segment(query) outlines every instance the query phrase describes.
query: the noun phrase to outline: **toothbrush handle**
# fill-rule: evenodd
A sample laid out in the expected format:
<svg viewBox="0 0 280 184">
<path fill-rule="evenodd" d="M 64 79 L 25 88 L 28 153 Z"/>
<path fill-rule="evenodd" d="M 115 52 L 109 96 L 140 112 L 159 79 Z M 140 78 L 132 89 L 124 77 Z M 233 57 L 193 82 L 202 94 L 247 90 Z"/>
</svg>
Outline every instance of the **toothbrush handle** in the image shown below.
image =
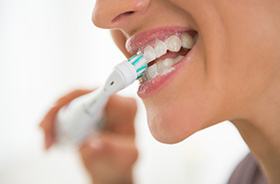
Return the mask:
<svg viewBox="0 0 280 184">
<path fill-rule="evenodd" d="M 63 144 L 80 144 L 85 137 L 91 133 L 98 130 L 98 126 L 104 117 L 104 108 L 110 96 L 115 93 L 126 87 L 135 81 L 137 77 L 137 72 L 132 64 L 126 61 L 117 65 L 107 79 L 105 85 L 101 88 L 98 89 L 98 90 L 73 100 L 70 104 L 64 107 L 58 112 L 56 121 L 57 137 L 57 142 Z"/>
<path fill-rule="evenodd" d="M 76 145 L 81 143 L 90 133 L 94 133 L 100 129 L 102 122 L 105 118 L 104 113 L 104 109 L 109 97 L 102 94 L 102 88 L 92 92 L 88 94 L 82 96 L 75 99 L 66 106 L 62 107 L 57 114 L 56 119 L 56 140 L 59 145 Z"/>
</svg>

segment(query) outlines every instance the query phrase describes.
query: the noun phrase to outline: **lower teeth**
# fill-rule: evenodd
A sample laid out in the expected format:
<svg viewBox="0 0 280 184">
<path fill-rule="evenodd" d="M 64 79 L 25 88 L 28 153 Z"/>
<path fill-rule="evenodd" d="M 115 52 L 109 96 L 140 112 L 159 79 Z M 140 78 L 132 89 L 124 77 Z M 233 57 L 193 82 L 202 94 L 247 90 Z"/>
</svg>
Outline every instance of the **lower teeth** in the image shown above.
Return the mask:
<svg viewBox="0 0 280 184">
<path fill-rule="evenodd" d="M 173 64 L 174 65 L 181 61 L 183 57 L 183 56 L 180 55 L 175 58 L 168 58 L 162 61 L 160 61 L 156 63 L 151 66 L 148 67 L 148 68 L 141 79 L 140 82 L 143 81 L 150 80 L 158 76 L 159 75 L 164 75 L 168 73 L 169 73 L 174 70 Z"/>
</svg>

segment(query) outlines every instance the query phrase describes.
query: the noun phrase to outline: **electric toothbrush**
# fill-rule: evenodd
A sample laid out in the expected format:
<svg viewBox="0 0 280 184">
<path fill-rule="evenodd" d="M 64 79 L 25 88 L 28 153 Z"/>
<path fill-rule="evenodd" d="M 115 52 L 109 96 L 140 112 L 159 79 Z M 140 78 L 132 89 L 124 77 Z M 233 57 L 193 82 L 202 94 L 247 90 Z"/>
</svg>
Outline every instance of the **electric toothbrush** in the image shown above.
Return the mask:
<svg viewBox="0 0 280 184">
<path fill-rule="evenodd" d="M 88 94 L 79 97 L 70 102 L 69 104 L 61 108 L 57 114 L 56 119 L 56 140 L 57 144 L 61 145 L 79 145 L 90 133 L 98 131 L 101 124 L 105 117 L 104 114 L 104 109 L 110 96 L 119 91 L 125 88 L 131 84 L 136 80 L 141 77 L 147 68 L 147 64 L 148 62 L 142 54 L 138 53 L 127 60 L 115 66 L 113 72 L 110 74 L 105 83 L 104 86 Z"/>
</svg>

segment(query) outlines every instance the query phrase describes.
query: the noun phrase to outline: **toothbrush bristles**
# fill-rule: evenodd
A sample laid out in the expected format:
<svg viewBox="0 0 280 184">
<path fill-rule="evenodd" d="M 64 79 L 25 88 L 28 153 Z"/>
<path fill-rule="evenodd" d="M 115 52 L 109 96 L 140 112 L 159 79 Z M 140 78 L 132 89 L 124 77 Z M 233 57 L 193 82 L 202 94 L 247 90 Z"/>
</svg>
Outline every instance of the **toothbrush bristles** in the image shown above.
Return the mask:
<svg viewBox="0 0 280 184">
<path fill-rule="evenodd" d="M 145 59 L 143 54 L 141 53 L 137 53 L 137 54 L 128 59 L 128 62 L 133 65 L 137 73 L 137 79 L 141 78 L 143 75 L 143 74 L 147 68 L 148 67 L 146 59 Z"/>
</svg>

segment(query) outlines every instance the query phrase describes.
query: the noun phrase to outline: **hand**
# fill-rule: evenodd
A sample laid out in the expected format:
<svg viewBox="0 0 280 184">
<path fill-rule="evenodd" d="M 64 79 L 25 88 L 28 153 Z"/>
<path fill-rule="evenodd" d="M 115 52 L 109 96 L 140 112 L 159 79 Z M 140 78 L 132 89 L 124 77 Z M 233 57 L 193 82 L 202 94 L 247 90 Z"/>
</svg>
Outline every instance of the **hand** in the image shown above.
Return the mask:
<svg viewBox="0 0 280 184">
<path fill-rule="evenodd" d="M 80 148 L 80 154 L 83 162 L 91 177 L 92 181 L 96 184 L 111 184 L 120 183 L 124 184 L 128 183 L 132 183 L 132 171 L 134 164 L 137 159 L 138 152 L 136 148 L 134 140 L 135 136 L 134 123 L 137 108 L 135 100 L 131 98 L 122 97 L 114 95 L 110 98 L 105 109 L 106 121 L 104 124 L 104 128 L 96 135 L 89 136 L 83 143 Z M 45 137 L 45 145 L 46 149 L 50 148 L 55 142 L 55 117 L 59 109 L 74 99 L 80 96 L 92 92 L 89 90 L 76 90 L 60 98 L 57 102 L 48 112 L 40 124 L 40 125 L 44 131 Z"/>
</svg>

